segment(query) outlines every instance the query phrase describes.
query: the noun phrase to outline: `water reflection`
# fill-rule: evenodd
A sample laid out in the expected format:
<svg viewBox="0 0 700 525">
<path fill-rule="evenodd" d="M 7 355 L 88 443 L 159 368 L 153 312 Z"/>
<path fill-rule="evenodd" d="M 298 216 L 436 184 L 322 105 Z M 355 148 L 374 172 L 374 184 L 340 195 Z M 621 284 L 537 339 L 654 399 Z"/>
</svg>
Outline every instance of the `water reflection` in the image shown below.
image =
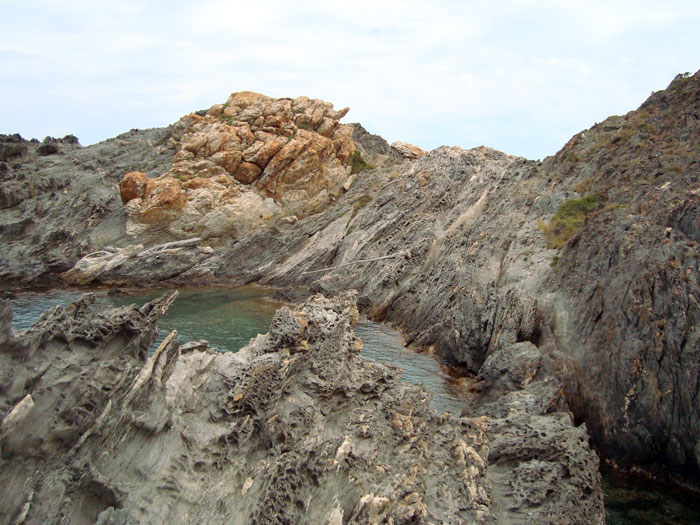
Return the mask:
<svg viewBox="0 0 700 525">
<path fill-rule="evenodd" d="M 434 394 L 430 407 L 439 412 L 448 411 L 458 416 L 466 405 L 464 390 L 459 380 L 450 376 L 432 356 L 425 354 L 417 353 L 404 347 L 403 342 L 398 331 L 384 325 L 368 321 L 361 321 L 355 328 L 356 335 L 363 339 L 364 345 L 362 352 L 363 356 L 370 361 L 388 363 L 396 365 L 403 369 L 403 380 L 421 385 Z"/>
</svg>

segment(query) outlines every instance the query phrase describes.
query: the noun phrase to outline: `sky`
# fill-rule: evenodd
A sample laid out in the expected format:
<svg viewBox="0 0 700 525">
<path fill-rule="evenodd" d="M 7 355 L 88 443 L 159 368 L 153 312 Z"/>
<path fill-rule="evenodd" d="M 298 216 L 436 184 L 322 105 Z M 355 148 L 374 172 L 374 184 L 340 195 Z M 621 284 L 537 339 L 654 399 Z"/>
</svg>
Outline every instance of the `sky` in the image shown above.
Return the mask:
<svg viewBox="0 0 700 525">
<path fill-rule="evenodd" d="M 188 1 L 0 0 L 0 133 L 19 133 L 26 138 L 75 134 L 85 146 L 133 129 L 166 126 L 186 114 L 225 101 L 231 92 L 249 90 L 275 97 L 307 96 L 332 102 L 336 108 L 351 107 L 343 122 L 360 122 L 367 130 L 388 140 L 409 142 L 428 150 L 444 145 L 468 148 L 483 145 L 536 160 L 555 153 L 575 134 L 612 115 L 634 110 L 654 91 L 666 88 L 676 74 L 700 70 L 700 4 L 697 0 L 633 1 L 600 0 L 382 1 L 329 2 L 312 0 Z"/>
</svg>

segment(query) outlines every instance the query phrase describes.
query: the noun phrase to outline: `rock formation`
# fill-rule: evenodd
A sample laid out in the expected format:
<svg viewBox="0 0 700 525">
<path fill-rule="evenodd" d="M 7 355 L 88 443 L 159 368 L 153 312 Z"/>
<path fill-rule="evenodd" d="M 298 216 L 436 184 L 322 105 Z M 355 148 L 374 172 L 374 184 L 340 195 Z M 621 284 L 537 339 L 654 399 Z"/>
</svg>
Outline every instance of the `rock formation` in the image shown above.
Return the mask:
<svg viewBox="0 0 700 525">
<path fill-rule="evenodd" d="M 125 236 L 126 214 L 115 187 L 125 173 L 138 168 L 153 175 L 171 163 L 173 152 L 165 144 L 172 128 L 140 131 L 132 131 L 90 147 L 82 147 L 74 136 L 57 139 L 46 138 L 43 142 L 25 140 L 18 136 L 0 135 L 0 150 L 5 152 L 0 167 L 0 240 L 4 248 L 0 251 L 0 280 L 2 287 L 57 286 L 61 284 L 59 274 L 71 268 L 81 257 L 106 247 L 122 248 L 134 243 Z M 58 150 L 49 156 L 42 152 L 42 144 L 51 144 Z"/>
<path fill-rule="evenodd" d="M 507 444 L 491 443 L 485 431 L 490 418 L 455 417 L 430 411 L 429 394 L 420 387 L 399 381 L 399 368 L 365 362 L 359 353 L 362 343 L 351 330 L 359 316 L 352 293 L 331 300 L 316 295 L 297 308 L 282 307 L 275 316 L 269 332 L 235 354 L 209 351 L 203 341 L 180 346 L 173 332 L 148 359 L 145 353 L 155 337 L 155 323 L 175 297 L 173 293 L 144 306 L 90 311 L 90 296 L 44 315 L 37 324 L 7 347 L 5 335 L 0 355 L 4 377 L 0 405 L 5 416 L 0 429 L 0 473 L 6 480 L 0 522 L 136 523 L 240 522 L 245 523 L 487 523 L 495 519 L 494 511 L 505 502 L 488 480 L 489 458 L 497 450 L 500 458 L 515 453 Z M 572 428 L 564 412 L 555 424 L 543 417 L 538 430 L 510 440 L 529 446 L 529 461 L 517 469 L 518 480 L 531 479 L 525 491 L 514 494 L 524 511 L 511 522 L 530 523 L 533 516 L 573 523 L 604 523 L 597 462 L 582 431 Z M 585 461 L 554 465 L 571 471 L 567 478 L 556 472 L 538 477 L 550 464 L 538 461 L 548 448 Z M 7 303 L 0 303 L 0 334 L 10 333 Z M 497 475 L 500 491 L 509 477 L 500 469 Z"/>
<path fill-rule="evenodd" d="M 214 105 L 205 115 L 191 114 L 183 117 L 174 127 L 170 145 L 178 149 L 168 172 L 151 180 L 142 172 L 128 172 L 120 183 L 120 194 L 130 219 L 128 230 L 133 234 L 154 226 L 168 229 L 169 234 L 179 238 L 195 235 L 207 238 L 238 237 L 258 226 L 287 215 L 303 216 L 321 210 L 342 192 L 351 174 L 347 162 L 354 149 L 351 126 L 338 124 L 349 109 L 335 111 L 331 103 L 300 97 L 293 99 L 274 99 L 250 91 L 231 94 L 226 103 Z"/>
<path fill-rule="evenodd" d="M 39 144 L 3 137 L 2 199 L 9 204 L 0 211 L 0 238 L 7 248 L 0 255 L 0 279 L 4 288 L 53 284 L 61 272 L 77 283 L 134 284 L 154 283 L 237 285 L 254 281 L 279 286 L 287 297 L 358 289 L 358 306 L 371 317 L 401 325 L 412 345 L 431 348 L 446 360 L 478 376 L 482 382 L 471 410 L 474 417 L 495 403 L 512 403 L 524 435 L 552 406 L 566 414 L 564 402 L 574 415 L 574 426 L 561 415 L 565 442 L 583 440 L 583 422 L 602 456 L 622 468 L 692 485 L 700 482 L 699 308 L 700 172 L 696 150 L 700 141 L 700 74 L 678 76 L 666 90 L 653 94 L 638 110 L 605 121 L 576 135 L 559 153 L 538 163 L 485 148 L 440 147 L 426 154 L 406 145 L 390 145 L 356 125 L 336 125 L 341 115 L 323 103 L 301 99 L 272 99 L 251 93 L 235 94 L 226 105 L 188 116 L 169 129 L 135 132 L 91 148 L 59 142 L 57 155 L 39 153 Z M 505 436 L 501 423 L 492 422 L 486 431 Z M 523 480 L 534 471 L 535 465 L 523 465 Z M 352 174 L 352 158 L 366 171 Z M 569 456 L 572 464 L 589 464 L 579 456 Z M 559 478 L 547 467 L 548 480 Z"/>
</svg>

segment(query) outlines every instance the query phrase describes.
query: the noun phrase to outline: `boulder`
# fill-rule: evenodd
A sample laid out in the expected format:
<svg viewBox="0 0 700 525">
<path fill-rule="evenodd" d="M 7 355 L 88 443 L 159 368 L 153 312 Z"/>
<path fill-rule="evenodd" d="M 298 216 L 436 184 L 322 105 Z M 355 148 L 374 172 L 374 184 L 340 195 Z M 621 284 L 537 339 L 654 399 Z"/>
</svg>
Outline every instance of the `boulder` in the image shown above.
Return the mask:
<svg viewBox="0 0 700 525">
<path fill-rule="evenodd" d="M 304 97 L 296 99 L 274 99 L 261 94 L 246 91 L 232 94 L 224 105 L 215 105 L 204 115 L 191 114 L 184 117 L 174 126 L 173 137 L 179 147 L 169 170 L 159 177 L 149 180 L 142 172 L 128 172 L 120 183 L 120 195 L 130 217 L 129 230 L 134 235 L 147 234 L 151 225 L 159 226 L 177 221 L 169 230 L 176 236 L 194 230 L 203 235 L 235 235 L 248 229 L 240 224 L 240 214 L 231 201 L 217 197 L 211 201 L 214 207 L 223 206 L 207 219 L 192 211 L 201 209 L 201 202 L 188 206 L 189 199 L 202 199 L 201 195 L 190 192 L 194 185 L 178 187 L 179 182 L 229 175 L 239 194 L 248 191 L 256 193 L 262 198 L 257 200 L 263 208 L 253 211 L 249 205 L 257 199 L 247 198 L 240 202 L 253 217 L 275 219 L 282 215 L 269 215 L 272 209 L 299 214 L 317 213 L 347 188 L 350 171 L 345 165 L 355 148 L 352 138 L 352 126 L 340 126 L 338 120 L 347 113 L 347 108 L 337 111 L 329 103 Z M 267 197 L 276 201 L 280 206 L 265 204 Z M 224 215 L 234 212 L 235 217 L 228 221 Z M 213 229 L 215 218 L 219 224 Z"/>
<path fill-rule="evenodd" d="M 391 149 L 399 155 L 404 158 L 411 160 L 417 159 L 426 155 L 426 152 L 420 148 L 411 144 L 404 142 L 400 142 L 399 141 L 391 143 Z"/>
<path fill-rule="evenodd" d="M 143 198 L 147 190 L 148 182 L 147 174 L 137 171 L 127 173 L 119 183 L 119 190 L 122 203 L 125 204 L 131 200 L 137 198 Z"/>
</svg>

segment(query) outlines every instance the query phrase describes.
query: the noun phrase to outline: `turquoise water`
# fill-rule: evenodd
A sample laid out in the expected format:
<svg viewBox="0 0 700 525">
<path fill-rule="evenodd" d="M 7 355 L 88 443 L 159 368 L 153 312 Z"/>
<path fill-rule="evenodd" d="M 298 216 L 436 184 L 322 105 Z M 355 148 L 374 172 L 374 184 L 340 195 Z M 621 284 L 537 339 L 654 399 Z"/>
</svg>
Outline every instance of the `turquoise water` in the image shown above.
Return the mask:
<svg viewBox="0 0 700 525">
<path fill-rule="evenodd" d="M 177 330 L 180 338 L 183 342 L 205 339 L 209 341 L 210 346 L 224 351 L 236 351 L 244 346 L 257 334 L 267 332 L 272 316 L 282 303 L 270 299 L 271 290 L 256 286 L 245 286 L 234 289 L 181 289 L 176 300 L 158 323 L 159 333 L 157 344 L 172 330 Z M 29 293 L 19 295 L 11 300 L 13 308 L 13 329 L 20 332 L 29 328 L 42 312 L 58 305 L 64 305 L 81 297 L 83 293 L 76 291 L 57 291 L 39 294 Z M 126 295 L 110 295 L 103 291 L 95 292 L 98 304 L 121 306 L 134 303 L 140 306 L 164 294 L 165 290 L 150 290 Z"/>
<path fill-rule="evenodd" d="M 401 367 L 403 371 L 402 379 L 409 382 L 422 385 L 434 395 L 430 405 L 432 409 L 440 413 L 448 411 L 455 415 L 459 416 L 466 404 L 465 393 L 459 380 L 450 376 L 447 372 L 434 358 L 427 354 L 417 353 L 404 347 L 400 333 L 387 326 L 369 321 L 360 321 L 355 328 L 356 335 L 362 339 L 364 344 L 362 354 L 367 360 L 375 362 L 390 363 Z"/>
<path fill-rule="evenodd" d="M 212 347 L 224 351 L 237 351 L 258 334 L 267 332 L 274 313 L 282 304 L 269 298 L 272 292 L 267 288 L 256 286 L 246 286 L 233 289 L 200 288 L 194 289 L 181 289 L 177 298 L 158 324 L 159 334 L 154 346 L 175 329 L 183 342 L 206 339 Z M 364 341 L 363 356 L 370 361 L 390 363 L 403 368 L 403 379 L 410 382 L 422 384 L 435 395 L 430 406 L 438 412 L 449 411 L 458 416 L 465 404 L 464 395 L 458 381 L 452 377 L 430 356 L 416 353 L 405 348 L 398 332 L 384 325 L 364 320 L 356 328 L 356 333 Z M 38 318 L 41 313 L 58 305 L 64 305 L 81 297 L 82 291 L 61 291 L 19 294 L 11 300 L 13 307 L 13 329 L 18 332 L 28 329 Z M 97 298 L 96 303 L 119 306 L 135 303 L 140 306 L 164 294 L 164 290 L 140 290 L 135 293 L 112 295 L 102 291 L 94 292 Z"/>
</svg>

